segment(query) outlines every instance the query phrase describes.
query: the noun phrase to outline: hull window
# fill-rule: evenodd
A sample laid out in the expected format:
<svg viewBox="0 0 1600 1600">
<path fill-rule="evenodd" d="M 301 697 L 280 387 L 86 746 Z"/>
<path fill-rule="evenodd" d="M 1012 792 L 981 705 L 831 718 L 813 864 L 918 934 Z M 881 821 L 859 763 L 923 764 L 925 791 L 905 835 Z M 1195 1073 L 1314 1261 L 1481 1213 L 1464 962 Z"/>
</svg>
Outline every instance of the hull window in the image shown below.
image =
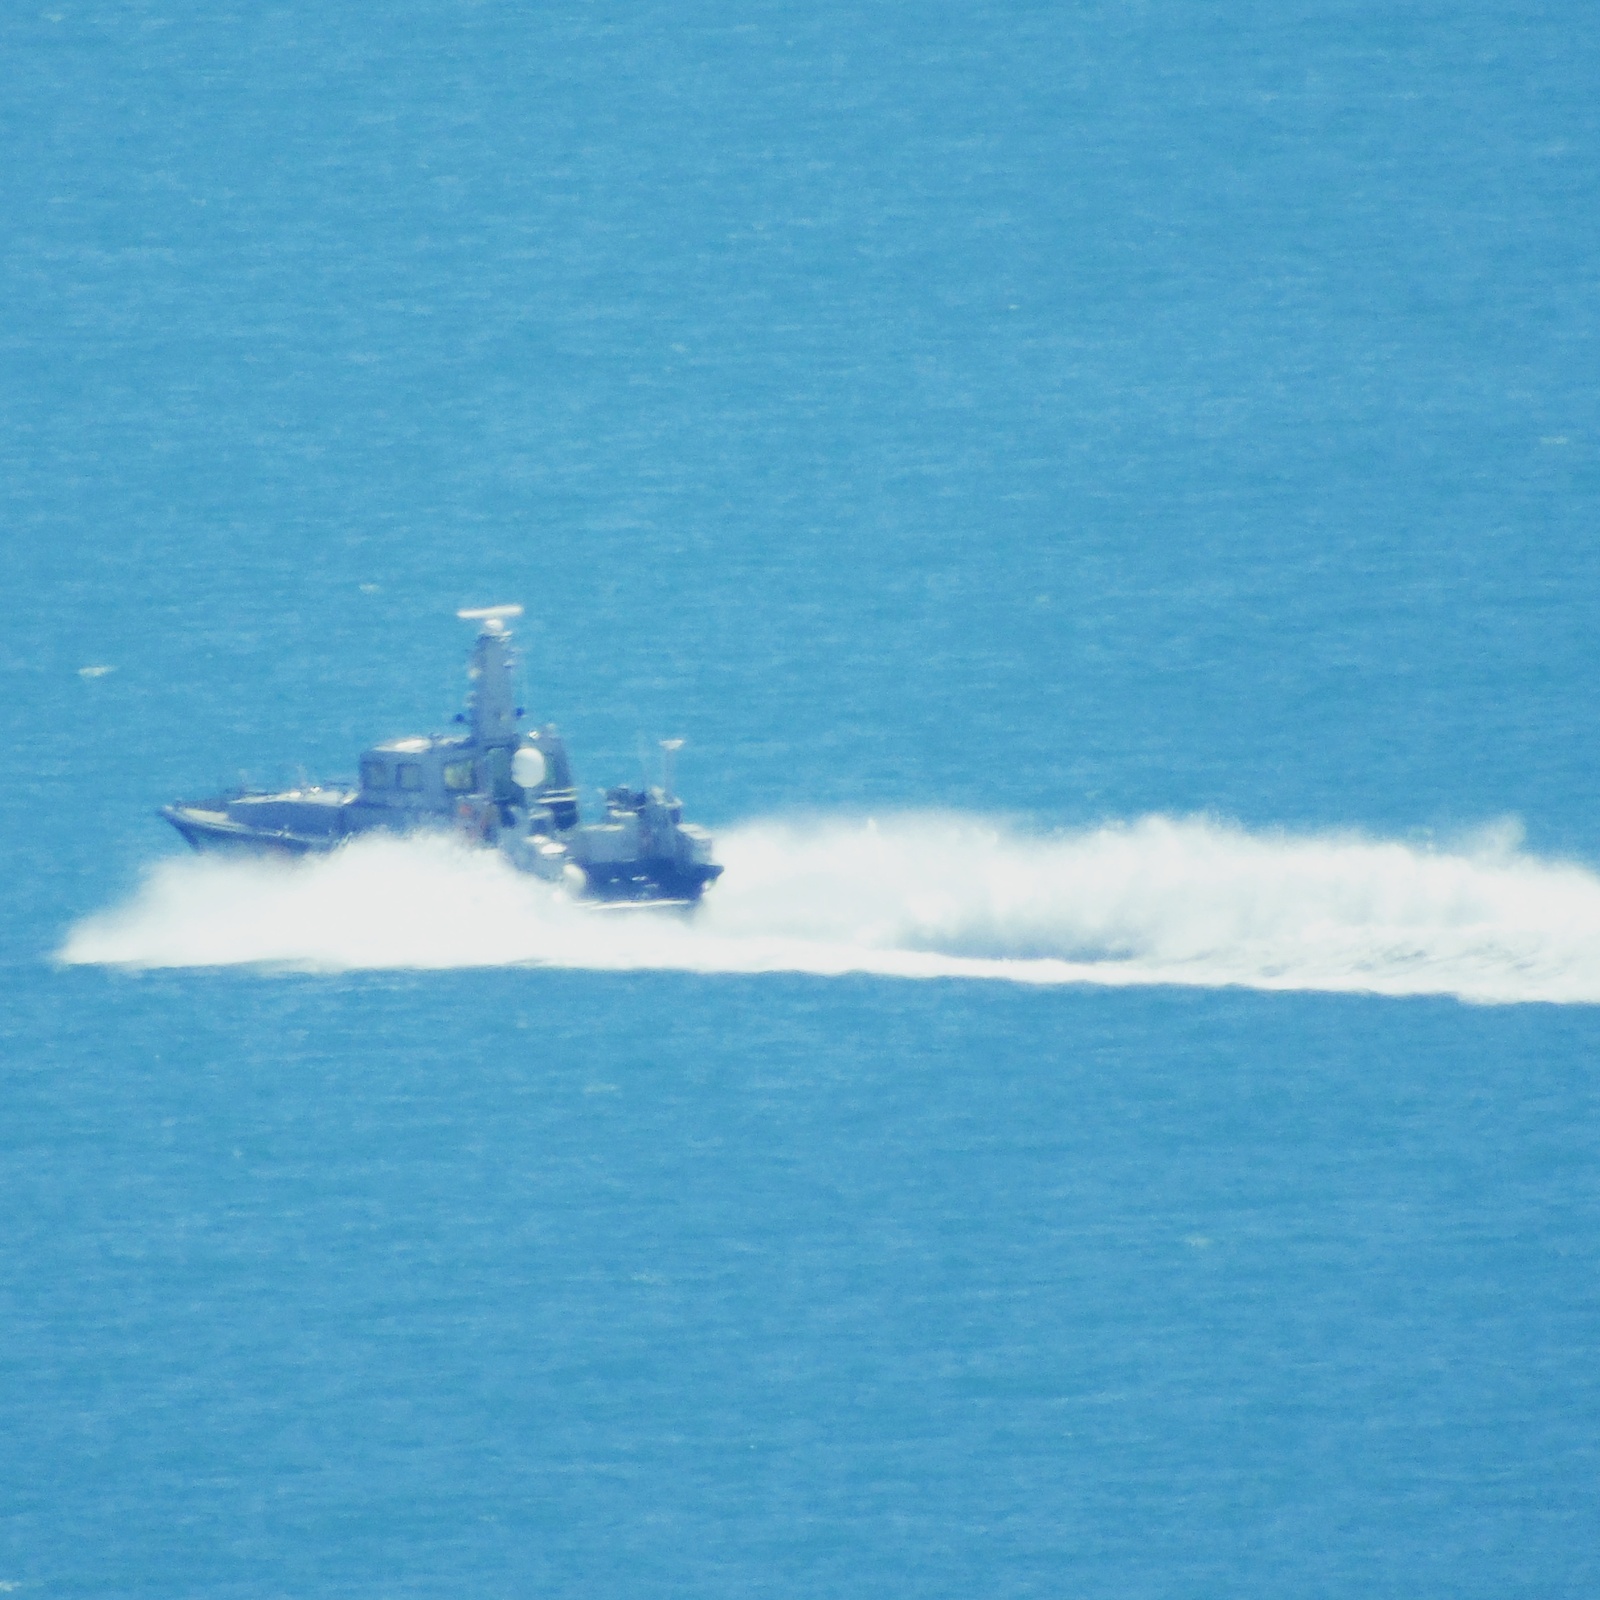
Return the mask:
<svg viewBox="0 0 1600 1600">
<path fill-rule="evenodd" d="M 383 762 L 375 760 L 368 760 L 361 763 L 361 784 L 363 789 L 372 790 L 382 789 L 388 787 L 388 774 Z"/>
<path fill-rule="evenodd" d="M 424 786 L 422 767 L 415 763 L 401 763 L 395 769 L 396 787 L 405 791 L 420 791 Z"/>
<path fill-rule="evenodd" d="M 443 779 L 444 787 L 451 792 L 464 793 L 473 791 L 477 787 L 474 763 L 470 761 L 462 761 L 446 764 L 443 768 Z"/>
</svg>

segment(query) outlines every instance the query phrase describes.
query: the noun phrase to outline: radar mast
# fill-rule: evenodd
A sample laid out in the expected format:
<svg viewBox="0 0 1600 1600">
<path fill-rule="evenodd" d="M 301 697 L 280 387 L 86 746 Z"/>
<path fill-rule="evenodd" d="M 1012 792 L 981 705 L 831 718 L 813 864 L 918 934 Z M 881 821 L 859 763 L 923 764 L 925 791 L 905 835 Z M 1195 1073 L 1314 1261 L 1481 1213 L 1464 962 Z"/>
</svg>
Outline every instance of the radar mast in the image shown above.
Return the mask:
<svg viewBox="0 0 1600 1600">
<path fill-rule="evenodd" d="M 458 610 L 459 619 L 482 622 L 472 653 L 469 675 L 474 685 L 469 695 L 469 722 L 474 742 L 483 749 L 513 745 L 517 738 L 512 659 L 507 621 L 523 615 L 520 604 Z"/>
</svg>

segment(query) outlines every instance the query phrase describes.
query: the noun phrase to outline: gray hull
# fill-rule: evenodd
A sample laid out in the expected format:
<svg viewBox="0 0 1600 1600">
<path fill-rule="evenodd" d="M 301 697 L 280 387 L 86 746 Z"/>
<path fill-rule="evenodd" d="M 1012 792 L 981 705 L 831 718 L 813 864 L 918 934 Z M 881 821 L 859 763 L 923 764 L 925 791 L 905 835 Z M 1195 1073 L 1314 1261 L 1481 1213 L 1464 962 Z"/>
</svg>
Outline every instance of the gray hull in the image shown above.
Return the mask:
<svg viewBox="0 0 1600 1600">
<path fill-rule="evenodd" d="M 195 806 L 168 805 L 159 812 L 195 851 L 264 856 L 299 856 L 331 849 L 326 840 L 296 835 L 286 830 L 267 830 L 234 822 L 223 812 Z"/>
<path fill-rule="evenodd" d="M 492 849 L 500 842 L 475 828 L 464 833 L 430 818 L 395 827 L 387 818 L 350 817 L 352 825 L 338 831 L 297 831 L 291 827 L 268 827 L 230 817 L 228 807 L 271 802 L 281 807 L 297 804 L 294 796 L 260 796 L 225 798 L 203 805 L 172 804 L 159 811 L 195 852 L 288 859 L 331 853 L 350 839 L 377 832 L 403 836 L 421 831 L 451 832 L 473 844 Z M 723 872 L 721 865 L 646 858 L 580 865 L 569 847 L 560 858 L 562 870 L 534 871 L 511 838 L 502 852 L 521 869 L 572 890 L 579 898 L 608 906 L 694 905 Z"/>
</svg>

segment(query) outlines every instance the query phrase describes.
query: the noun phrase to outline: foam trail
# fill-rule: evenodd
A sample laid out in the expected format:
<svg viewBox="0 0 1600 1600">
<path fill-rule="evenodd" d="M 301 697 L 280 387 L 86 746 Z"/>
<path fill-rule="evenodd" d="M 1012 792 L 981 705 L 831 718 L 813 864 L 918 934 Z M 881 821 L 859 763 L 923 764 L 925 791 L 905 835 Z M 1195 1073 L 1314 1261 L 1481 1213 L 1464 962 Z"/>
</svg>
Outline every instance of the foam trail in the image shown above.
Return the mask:
<svg viewBox="0 0 1600 1600">
<path fill-rule="evenodd" d="M 328 970 L 541 964 L 561 967 L 980 978 L 1030 983 L 1167 984 L 1458 996 L 1480 1002 L 1600 1002 L 1600 877 L 1584 867 L 1533 858 L 1506 829 L 1451 852 L 1355 836 L 1262 834 L 1211 821 L 1151 818 L 1074 834 L 1033 836 L 967 816 L 910 815 L 874 821 L 758 822 L 724 832 L 719 841 L 728 872 L 692 921 L 657 913 L 600 915 L 573 905 L 493 855 L 442 838 L 366 838 L 326 858 L 290 863 L 185 857 L 158 864 L 129 900 L 75 925 L 57 956 L 63 962 L 162 968 L 250 964 Z"/>
</svg>

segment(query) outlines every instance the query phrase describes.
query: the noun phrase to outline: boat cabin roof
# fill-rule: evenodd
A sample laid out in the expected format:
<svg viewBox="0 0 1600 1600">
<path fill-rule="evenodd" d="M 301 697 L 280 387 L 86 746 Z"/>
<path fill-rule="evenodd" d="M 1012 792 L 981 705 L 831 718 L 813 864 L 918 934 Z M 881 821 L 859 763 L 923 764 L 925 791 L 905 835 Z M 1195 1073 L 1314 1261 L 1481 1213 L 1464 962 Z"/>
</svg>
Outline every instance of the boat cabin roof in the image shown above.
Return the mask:
<svg viewBox="0 0 1600 1600">
<path fill-rule="evenodd" d="M 369 748 L 367 755 L 408 755 L 425 754 L 435 750 L 466 748 L 472 742 L 468 739 L 459 737 L 411 736 L 386 741 Z"/>
</svg>

